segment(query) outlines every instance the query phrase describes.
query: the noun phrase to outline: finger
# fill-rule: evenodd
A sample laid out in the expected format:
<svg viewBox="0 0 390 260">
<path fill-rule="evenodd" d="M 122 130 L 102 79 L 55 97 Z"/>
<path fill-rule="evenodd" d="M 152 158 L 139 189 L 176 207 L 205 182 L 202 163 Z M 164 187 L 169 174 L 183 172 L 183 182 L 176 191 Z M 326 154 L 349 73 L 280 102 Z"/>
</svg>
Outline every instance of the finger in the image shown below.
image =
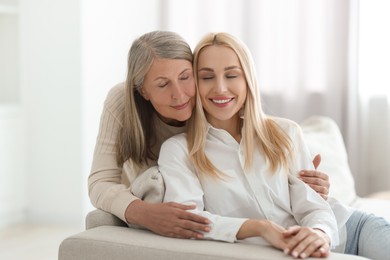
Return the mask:
<svg viewBox="0 0 390 260">
<path fill-rule="evenodd" d="M 316 170 L 321 162 L 321 156 L 322 155 L 318 154 L 314 157 L 313 161 L 313 165 Z"/>
<path fill-rule="evenodd" d="M 284 252 L 287 254 L 288 253 L 292 254 L 293 250 L 297 247 L 302 240 L 304 240 L 307 235 L 305 230 L 301 227 L 299 226 L 298 225 L 299 229 L 297 232 L 294 227 L 295 232 L 296 231 L 294 235 L 290 240 L 288 243 L 287 247 Z"/>
<path fill-rule="evenodd" d="M 201 216 L 197 214 L 186 211 L 185 211 L 178 217 L 185 220 L 189 220 L 197 223 L 204 224 L 210 224 L 210 220 L 205 217 Z"/>
<path fill-rule="evenodd" d="M 178 217 L 182 219 L 186 219 L 194 221 L 199 223 L 206 224 L 210 224 L 210 222 L 207 218 L 194 213 L 189 212 L 186 210 L 191 210 L 196 208 L 196 206 L 195 204 L 187 205 L 174 202 L 170 202 L 166 204 L 168 204 L 173 207 L 183 211 L 180 212 Z"/>
<path fill-rule="evenodd" d="M 312 236 L 308 236 L 298 247 L 302 247 L 297 249 L 298 253 L 300 251 L 299 255 L 301 258 L 305 258 L 311 255 L 315 252 L 322 246 L 324 245 L 325 241 L 317 236 L 310 235 Z"/>
<path fill-rule="evenodd" d="M 321 247 L 311 254 L 310 256 L 316 258 L 323 258 L 328 256 L 330 251 L 329 246 L 327 249 L 326 246 L 322 247 Z"/>
<path fill-rule="evenodd" d="M 174 202 L 168 202 L 167 204 L 173 207 L 184 210 L 189 210 L 194 209 L 196 208 L 196 204 L 192 204 L 186 205 L 188 204 L 182 204 Z"/>
<path fill-rule="evenodd" d="M 296 258 L 296 257 L 305 258 L 311 255 L 318 249 L 326 243 L 324 239 L 316 234 L 311 229 L 303 228 L 301 233 L 305 235 L 304 236 L 303 238 L 296 247 L 292 249 L 291 254 L 292 256 Z"/>
<path fill-rule="evenodd" d="M 312 185 L 322 186 L 326 187 L 327 186 L 325 182 L 324 180 L 323 182 L 323 180 L 316 177 L 300 177 L 301 180 L 307 184 Z"/>
<path fill-rule="evenodd" d="M 299 226 L 294 226 L 290 227 L 286 230 L 282 232 L 283 235 L 286 239 L 286 237 L 290 237 L 297 234 L 299 232 L 300 228 Z"/>
<path fill-rule="evenodd" d="M 165 236 L 177 238 L 194 239 L 203 239 L 204 235 L 202 233 L 196 232 L 189 230 L 184 229 L 177 227 L 173 229 L 168 233 Z"/>
<path fill-rule="evenodd" d="M 312 189 L 321 195 L 328 195 L 329 193 L 329 191 L 327 187 L 318 185 L 308 184 Z"/>
<path fill-rule="evenodd" d="M 210 226 L 204 224 L 200 224 L 196 222 L 187 220 L 180 222 L 180 226 L 185 229 L 188 230 L 196 231 L 209 232 L 211 230 Z"/>
<path fill-rule="evenodd" d="M 301 170 L 299 173 L 300 177 L 304 177 L 308 178 L 317 179 L 322 181 L 326 181 L 326 183 L 329 179 L 329 176 L 326 174 L 320 171 L 316 170 Z"/>
</svg>

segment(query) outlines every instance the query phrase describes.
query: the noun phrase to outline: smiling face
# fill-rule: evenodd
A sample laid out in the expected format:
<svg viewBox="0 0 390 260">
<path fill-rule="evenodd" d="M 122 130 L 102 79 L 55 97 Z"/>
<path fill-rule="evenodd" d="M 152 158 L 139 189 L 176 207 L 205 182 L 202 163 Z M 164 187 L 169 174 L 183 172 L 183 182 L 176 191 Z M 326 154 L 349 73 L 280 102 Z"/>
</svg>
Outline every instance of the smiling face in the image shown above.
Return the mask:
<svg viewBox="0 0 390 260">
<path fill-rule="evenodd" d="M 212 45 L 202 49 L 199 55 L 197 68 L 198 76 L 198 90 L 208 122 L 215 127 L 226 129 L 229 126 L 237 124 L 239 117 L 239 112 L 245 102 L 247 94 L 247 88 L 246 79 L 238 57 L 234 51 L 229 47 L 218 45 Z"/>
<path fill-rule="evenodd" d="M 155 59 L 150 69 L 145 77 L 143 86 L 140 90 L 141 95 L 147 100 L 149 100 L 163 121 L 171 125 L 179 125 L 190 118 L 195 102 L 195 84 L 191 62 L 181 59 Z"/>
</svg>

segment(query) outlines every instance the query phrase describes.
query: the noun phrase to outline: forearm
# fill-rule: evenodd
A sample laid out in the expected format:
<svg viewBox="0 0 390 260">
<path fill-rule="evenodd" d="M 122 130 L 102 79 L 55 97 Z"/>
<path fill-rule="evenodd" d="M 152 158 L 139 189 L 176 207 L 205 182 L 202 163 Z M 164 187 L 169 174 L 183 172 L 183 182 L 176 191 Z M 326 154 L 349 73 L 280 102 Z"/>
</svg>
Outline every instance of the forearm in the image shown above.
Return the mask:
<svg viewBox="0 0 390 260">
<path fill-rule="evenodd" d="M 249 219 L 248 220 L 244 222 L 239 230 L 236 235 L 237 240 L 240 240 L 252 237 L 261 237 L 261 235 L 264 229 L 265 222 L 263 220 L 259 220 Z"/>
<path fill-rule="evenodd" d="M 115 215 L 124 221 L 125 221 L 125 212 L 130 203 L 138 198 L 131 194 L 127 185 L 123 184 L 122 176 L 122 168 L 118 168 L 114 158 L 112 155 L 104 154 L 95 154 L 90 176 L 89 175 L 88 181 L 89 197 L 91 202 L 95 207 Z"/>
<path fill-rule="evenodd" d="M 142 221 L 144 218 L 144 217 L 146 213 L 147 215 L 145 202 L 139 199 L 137 199 L 133 201 L 127 206 L 124 216 L 125 214 L 125 219 L 127 223 L 142 225 Z"/>
<path fill-rule="evenodd" d="M 101 209 L 114 215 L 126 222 L 125 214 L 130 204 L 138 198 L 131 194 L 126 186 L 122 184 L 111 183 L 107 182 L 100 182 L 90 187 L 89 192 L 90 201 L 95 208 Z"/>
</svg>

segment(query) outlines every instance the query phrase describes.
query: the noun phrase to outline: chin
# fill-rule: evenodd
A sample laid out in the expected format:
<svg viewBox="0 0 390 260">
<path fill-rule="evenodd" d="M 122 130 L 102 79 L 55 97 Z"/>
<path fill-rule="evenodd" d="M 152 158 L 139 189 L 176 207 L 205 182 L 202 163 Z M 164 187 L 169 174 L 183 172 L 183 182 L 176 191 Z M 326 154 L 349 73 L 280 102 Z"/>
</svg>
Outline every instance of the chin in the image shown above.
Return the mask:
<svg viewBox="0 0 390 260">
<path fill-rule="evenodd" d="M 186 121 L 190 118 L 192 113 L 188 113 L 188 114 L 182 116 L 176 119 L 177 121 L 181 121 L 182 122 Z"/>
</svg>

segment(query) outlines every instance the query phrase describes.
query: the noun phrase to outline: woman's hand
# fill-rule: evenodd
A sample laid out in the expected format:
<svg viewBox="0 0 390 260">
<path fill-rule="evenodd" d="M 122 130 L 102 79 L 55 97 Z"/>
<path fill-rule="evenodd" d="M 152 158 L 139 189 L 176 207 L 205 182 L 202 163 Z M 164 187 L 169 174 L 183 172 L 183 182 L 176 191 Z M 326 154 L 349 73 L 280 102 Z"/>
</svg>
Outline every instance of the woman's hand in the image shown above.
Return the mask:
<svg viewBox="0 0 390 260">
<path fill-rule="evenodd" d="M 287 229 L 283 234 L 285 238 L 291 238 L 288 243 L 287 247 L 284 252 L 291 255 L 295 258 L 306 258 L 310 256 L 315 257 L 326 257 L 329 255 L 330 247 L 330 239 L 328 235 L 321 230 L 309 228 L 309 227 L 294 226 Z"/>
<path fill-rule="evenodd" d="M 195 205 L 185 205 L 173 202 L 152 204 L 140 200 L 136 200 L 131 203 L 126 210 L 125 215 L 127 222 L 140 225 L 158 234 L 165 236 L 179 238 L 192 238 L 199 239 L 203 238 L 202 231 L 205 232 L 211 231 L 208 225 L 210 223 L 208 219 L 187 211 L 195 208 Z"/>
<path fill-rule="evenodd" d="M 291 238 L 287 238 L 283 235 L 286 229 L 271 221 L 265 220 L 251 219 L 247 219 L 242 225 L 237 233 L 236 238 L 239 240 L 251 237 L 261 237 L 269 243 L 276 248 L 283 250 L 287 247 L 288 242 Z"/>
<path fill-rule="evenodd" d="M 321 161 L 321 157 L 318 153 L 313 159 L 313 163 L 315 170 L 301 170 L 299 174 L 300 179 L 306 183 L 307 184 L 320 195 L 326 200 L 328 197 L 330 185 L 329 178 L 327 174 L 319 171 L 317 171 L 317 169 Z"/>
<path fill-rule="evenodd" d="M 275 247 L 279 249 L 284 250 L 288 247 L 288 245 L 290 238 L 284 235 L 284 233 L 286 229 L 271 221 L 266 221 L 265 224 L 264 232 L 261 233 L 261 237 L 262 237 L 268 242 Z"/>
</svg>

